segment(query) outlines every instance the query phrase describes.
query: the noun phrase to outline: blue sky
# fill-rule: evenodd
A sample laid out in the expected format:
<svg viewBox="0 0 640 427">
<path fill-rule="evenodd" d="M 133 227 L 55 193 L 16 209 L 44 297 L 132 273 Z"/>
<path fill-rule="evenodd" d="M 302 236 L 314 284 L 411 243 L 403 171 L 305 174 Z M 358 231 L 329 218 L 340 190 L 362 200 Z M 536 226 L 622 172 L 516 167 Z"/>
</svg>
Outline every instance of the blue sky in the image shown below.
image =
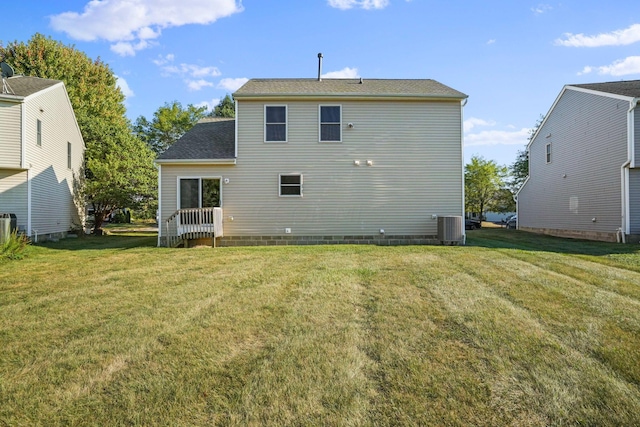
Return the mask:
<svg viewBox="0 0 640 427">
<path fill-rule="evenodd" d="M 77 48 L 93 58 L 99 57 L 113 69 L 126 96 L 127 114 L 133 122 L 140 114 L 150 118 L 160 105 L 176 100 L 185 105 L 213 105 L 249 78 L 316 77 L 318 52 L 324 54 L 323 73 L 330 77 L 397 78 L 431 78 L 470 95 L 465 110 L 465 159 L 477 154 L 505 165 L 513 163 L 517 151 L 525 147 L 529 128 L 546 113 L 565 84 L 640 79 L 640 1 L 634 0 L 572 0 L 541 2 L 522 0 L 301 0 L 67 0 L 61 3 L 48 0 L 24 0 L 3 3 L 1 42 L 27 41 L 36 31 Z"/>
</svg>

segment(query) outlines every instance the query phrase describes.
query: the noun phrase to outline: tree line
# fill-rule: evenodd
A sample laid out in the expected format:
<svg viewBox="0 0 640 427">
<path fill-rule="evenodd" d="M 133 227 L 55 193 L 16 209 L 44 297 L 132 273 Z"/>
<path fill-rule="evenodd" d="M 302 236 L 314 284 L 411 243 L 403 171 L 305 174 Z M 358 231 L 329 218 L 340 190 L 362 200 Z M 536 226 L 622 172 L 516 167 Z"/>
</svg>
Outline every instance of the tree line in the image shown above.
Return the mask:
<svg viewBox="0 0 640 427">
<path fill-rule="evenodd" d="M 92 59 L 71 45 L 67 45 L 38 33 L 27 42 L 11 41 L 5 46 L 0 42 L 0 54 L 17 74 L 64 81 L 85 145 L 83 169 L 73 181 L 77 204 L 82 210 L 87 204 L 94 212 L 93 232 L 99 235 L 104 220 L 118 209 L 127 208 L 136 210 L 143 216 L 154 217 L 157 206 L 157 171 L 153 163 L 158 154 L 165 150 L 207 114 L 207 108 L 189 105 L 185 108 L 177 101 L 167 103 L 158 109 L 150 121 L 141 115 L 133 125 L 126 116 L 125 98 L 117 83 L 114 73 L 107 64 L 99 59 Z M 228 94 L 209 115 L 234 117 L 234 102 Z"/>
</svg>

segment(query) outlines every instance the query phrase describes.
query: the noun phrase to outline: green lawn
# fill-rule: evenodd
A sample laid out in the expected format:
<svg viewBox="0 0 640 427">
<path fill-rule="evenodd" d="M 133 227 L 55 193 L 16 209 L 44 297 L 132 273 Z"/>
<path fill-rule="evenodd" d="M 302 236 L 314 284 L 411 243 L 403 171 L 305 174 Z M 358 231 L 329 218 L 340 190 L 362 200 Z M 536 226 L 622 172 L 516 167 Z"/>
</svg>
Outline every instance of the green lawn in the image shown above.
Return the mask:
<svg viewBox="0 0 640 427">
<path fill-rule="evenodd" d="M 154 234 L 134 233 L 74 239 L 29 248 L 25 260 L 0 262 L 0 426 L 75 425 L 121 426 L 262 425 L 337 425 L 341 426 L 428 425 L 613 425 L 640 425 L 640 247 L 541 237 L 502 228 L 470 231 L 467 247 L 415 246 L 405 247 L 337 246 L 166 249 L 156 247 Z"/>
</svg>

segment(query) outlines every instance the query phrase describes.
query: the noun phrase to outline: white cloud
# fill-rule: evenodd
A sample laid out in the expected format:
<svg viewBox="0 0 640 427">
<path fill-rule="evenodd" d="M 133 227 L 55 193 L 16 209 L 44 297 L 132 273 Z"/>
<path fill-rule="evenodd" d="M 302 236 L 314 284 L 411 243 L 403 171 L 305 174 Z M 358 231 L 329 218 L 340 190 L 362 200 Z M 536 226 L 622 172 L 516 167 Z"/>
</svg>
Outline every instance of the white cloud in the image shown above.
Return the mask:
<svg viewBox="0 0 640 427">
<path fill-rule="evenodd" d="M 344 10 L 355 8 L 370 9 L 383 9 L 389 5 L 389 0 L 328 0 L 328 4 L 332 7 Z"/>
<path fill-rule="evenodd" d="M 224 89 L 233 92 L 240 88 L 240 87 L 246 83 L 250 79 L 244 78 L 223 78 L 219 83 L 216 88 Z"/>
<path fill-rule="evenodd" d="M 176 55 L 172 54 L 168 54 L 165 56 L 159 56 L 158 59 L 154 60 L 153 59 L 153 63 L 159 66 L 162 66 L 174 61 Z"/>
<path fill-rule="evenodd" d="M 149 47 L 149 40 L 158 39 L 163 29 L 191 24 L 210 24 L 220 19 L 242 11 L 243 7 L 240 0 L 183 0 L 178 4 L 172 1 L 144 0 L 91 0 L 85 6 L 83 12 L 66 12 L 50 17 L 50 23 L 53 29 L 65 33 L 72 39 L 85 41 L 106 40 L 113 43 L 112 50 L 121 55 L 135 55 L 135 51 Z"/>
<path fill-rule="evenodd" d="M 465 120 L 463 124 L 464 130 L 464 132 L 468 132 L 470 131 L 477 126 L 494 126 L 497 124 L 493 121 L 489 121 L 482 119 L 472 117 L 470 118 Z"/>
<path fill-rule="evenodd" d="M 532 8 L 531 9 L 532 12 L 537 15 L 540 15 L 550 11 L 554 8 L 553 7 L 547 4 L 538 4 L 538 5 Z"/>
<path fill-rule="evenodd" d="M 580 34 L 564 33 L 564 39 L 557 39 L 555 42 L 556 45 L 571 47 L 590 47 L 613 46 L 628 45 L 640 41 L 640 24 L 634 24 L 627 28 L 622 30 L 618 30 L 608 33 L 599 34 L 594 36 L 588 36 L 581 33 Z"/>
<path fill-rule="evenodd" d="M 321 77 L 326 78 L 333 78 L 337 79 L 344 78 L 355 78 L 360 77 L 358 73 L 358 68 L 353 68 L 345 67 L 344 69 L 337 71 L 329 72 L 321 75 Z"/>
<path fill-rule="evenodd" d="M 205 87 L 213 87 L 214 85 L 213 83 L 203 79 L 199 79 L 201 80 L 184 80 L 187 84 L 188 89 L 191 91 L 196 91 L 200 90 Z"/>
<path fill-rule="evenodd" d="M 129 98 L 135 96 L 134 92 L 132 91 L 128 85 L 128 84 L 125 79 L 117 75 L 115 75 L 116 81 L 116 86 L 119 87 L 123 94 L 124 94 L 125 98 Z"/>
<path fill-rule="evenodd" d="M 477 127 L 492 127 L 496 126 L 496 121 L 488 120 L 472 117 L 464 121 L 463 125 L 465 134 L 465 147 L 476 146 L 516 145 L 526 145 L 528 141 L 530 129 L 524 128 L 517 130 L 512 126 L 507 126 L 508 129 L 515 129 L 513 130 L 484 130 L 474 133 L 470 131 Z"/>
<path fill-rule="evenodd" d="M 465 147 L 474 146 L 485 146 L 508 145 L 527 145 L 530 129 L 528 128 L 523 128 L 516 131 L 492 130 L 485 131 L 465 135 Z"/>
<path fill-rule="evenodd" d="M 196 78 L 215 77 L 219 76 L 222 74 L 216 66 L 203 66 L 192 64 L 183 63 L 176 65 L 172 64 L 175 58 L 174 54 L 169 54 L 164 57 L 160 56 L 158 59 L 152 61 L 157 65 L 168 75 L 172 75 L 174 74 Z"/>
<path fill-rule="evenodd" d="M 610 65 L 600 66 L 599 67 L 585 66 L 582 71 L 577 74 L 580 75 L 588 74 L 595 71 L 600 75 L 623 76 L 633 74 L 640 74 L 640 56 L 631 56 L 621 60 L 617 60 Z"/>
<path fill-rule="evenodd" d="M 197 104 L 196 103 L 196 107 L 206 107 L 208 111 L 213 111 L 215 107 L 216 106 L 220 103 L 221 99 L 217 98 L 215 98 L 210 101 L 203 101 Z"/>
<path fill-rule="evenodd" d="M 488 40 L 486 44 L 489 45 L 495 44 L 496 43 L 496 39 L 491 39 L 489 40 Z"/>
</svg>

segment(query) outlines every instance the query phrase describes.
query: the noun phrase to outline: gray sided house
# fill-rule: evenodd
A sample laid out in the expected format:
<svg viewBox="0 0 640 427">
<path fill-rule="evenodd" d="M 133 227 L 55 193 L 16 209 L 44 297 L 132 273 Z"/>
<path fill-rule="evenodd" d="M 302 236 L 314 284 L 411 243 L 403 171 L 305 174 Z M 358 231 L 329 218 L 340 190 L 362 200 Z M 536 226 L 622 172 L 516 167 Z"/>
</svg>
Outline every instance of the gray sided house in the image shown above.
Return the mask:
<svg viewBox="0 0 640 427">
<path fill-rule="evenodd" d="M 518 227 L 523 230 L 561 236 L 610 241 L 637 240 L 640 236 L 640 113 L 637 108 L 640 95 L 640 80 L 603 83 L 568 85 L 564 87 L 528 146 L 530 175 L 518 195 Z"/>
<path fill-rule="evenodd" d="M 204 119 L 158 158 L 160 206 L 159 244 L 177 245 L 202 236 L 183 228 L 187 214 L 205 224 L 219 222 L 218 245 L 259 245 L 337 243 L 403 244 L 436 242 L 438 216 L 464 216 L 463 176 L 462 107 L 466 95 L 432 80 L 322 79 L 252 79 L 233 94 L 236 104 L 236 119 Z M 202 220 L 208 214 L 196 210 L 217 207 L 213 218 Z"/>
<path fill-rule="evenodd" d="M 5 79 L 6 86 L 0 95 L 0 213 L 15 214 L 18 230 L 33 238 L 41 239 L 63 237 L 71 229 L 82 225 L 81 209 L 74 202 L 74 179 L 80 171 L 83 161 L 84 143 L 63 81 L 21 76 Z"/>
</svg>

